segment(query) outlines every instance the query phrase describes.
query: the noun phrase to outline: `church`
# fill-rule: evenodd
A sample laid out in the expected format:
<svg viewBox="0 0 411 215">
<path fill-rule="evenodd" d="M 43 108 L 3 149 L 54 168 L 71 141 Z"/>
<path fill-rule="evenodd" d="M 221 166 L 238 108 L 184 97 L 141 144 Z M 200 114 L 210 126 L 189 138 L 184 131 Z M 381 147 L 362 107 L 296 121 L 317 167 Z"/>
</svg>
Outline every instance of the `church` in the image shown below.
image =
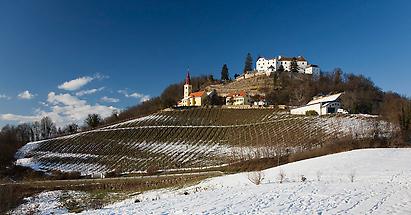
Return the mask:
<svg viewBox="0 0 411 215">
<path fill-rule="evenodd" d="M 192 87 L 190 77 L 190 75 L 188 71 L 187 73 L 184 86 L 184 92 L 182 100 L 179 102 L 177 106 L 181 107 L 184 106 L 188 107 L 189 106 L 200 106 L 204 105 L 206 99 L 208 94 L 207 93 L 206 91 L 202 91 L 192 92 Z"/>
</svg>

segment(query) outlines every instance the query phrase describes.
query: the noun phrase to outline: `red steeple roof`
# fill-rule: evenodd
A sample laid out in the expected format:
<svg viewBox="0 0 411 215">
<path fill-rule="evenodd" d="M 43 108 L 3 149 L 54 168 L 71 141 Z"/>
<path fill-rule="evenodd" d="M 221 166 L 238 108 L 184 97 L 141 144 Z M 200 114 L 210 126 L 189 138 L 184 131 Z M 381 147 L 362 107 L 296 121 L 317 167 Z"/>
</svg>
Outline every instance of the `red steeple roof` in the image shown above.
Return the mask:
<svg viewBox="0 0 411 215">
<path fill-rule="evenodd" d="M 185 83 L 186 85 L 190 85 L 190 75 L 188 70 L 187 73 Z"/>
</svg>

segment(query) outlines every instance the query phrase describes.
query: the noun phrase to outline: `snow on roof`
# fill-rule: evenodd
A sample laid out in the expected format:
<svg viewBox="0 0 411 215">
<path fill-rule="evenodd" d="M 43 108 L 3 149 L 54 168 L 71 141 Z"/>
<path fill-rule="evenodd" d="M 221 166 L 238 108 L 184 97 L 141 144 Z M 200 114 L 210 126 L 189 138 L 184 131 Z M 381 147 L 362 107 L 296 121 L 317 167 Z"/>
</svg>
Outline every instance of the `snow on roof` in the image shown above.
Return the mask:
<svg viewBox="0 0 411 215">
<path fill-rule="evenodd" d="M 336 93 L 338 94 L 333 94 L 328 96 L 324 96 L 316 99 L 314 99 L 307 104 L 308 105 L 319 103 L 330 102 L 335 101 L 343 94 L 341 93 Z"/>
</svg>

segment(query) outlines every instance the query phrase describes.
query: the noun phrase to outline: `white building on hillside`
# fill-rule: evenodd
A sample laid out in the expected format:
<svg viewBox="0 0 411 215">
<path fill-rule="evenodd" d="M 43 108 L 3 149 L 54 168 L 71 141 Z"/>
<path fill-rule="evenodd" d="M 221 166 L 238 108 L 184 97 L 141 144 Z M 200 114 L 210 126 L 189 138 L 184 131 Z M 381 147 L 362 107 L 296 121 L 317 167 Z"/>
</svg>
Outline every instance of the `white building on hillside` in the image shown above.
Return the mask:
<svg viewBox="0 0 411 215">
<path fill-rule="evenodd" d="M 307 65 L 309 66 L 305 68 L 305 74 L 317 74 L 317 76 L 320 72 L 320 68 L 316 65 L 309 64 L 311 65 Z"/>
<path fill-rule="evenodd" d="M 250 96 L 244 91 L 242 91 L 238 93 L 231 93 L 226 96 L 226 105 L 249 105 L 250 103 Z"/>
<path fill-rule="evenodd" d="M 291 67 L 291 63 L 294 59 L 295 60 L 297 64 L 299 73 L 312 74 L 317 74 L 320 72 L 320 68 L 318 66 L 309 64 L 307 60 L 303 57 L 302 56 L 294 57 L 287 57 L 279 56 L 276 58 L 267 59 L 263 57 L 258 58 L 256 62 L 256 66 L 255 70 L 266 73 L 268 75 L 275 71 L 276 71 L 282 66 L 285 72 L 286 71 L 290 71 Z"/>
<path fill-rule="evenodd" d="M 312 101 L 301 107 L 295 108 L 296 109 L 291 109 L 290 113 L 292 114 L 299 115 L 305 115 L 307 111 L 316 111 L 319 115 L 323 115 L 335 113 L 340 112 L 341 108 L 340 95 L 341 97 L 342 93 L 337 93 L 339 94 L 335 94 L 327 96 L 318 97 L 314 97 Z"/>
</svg>

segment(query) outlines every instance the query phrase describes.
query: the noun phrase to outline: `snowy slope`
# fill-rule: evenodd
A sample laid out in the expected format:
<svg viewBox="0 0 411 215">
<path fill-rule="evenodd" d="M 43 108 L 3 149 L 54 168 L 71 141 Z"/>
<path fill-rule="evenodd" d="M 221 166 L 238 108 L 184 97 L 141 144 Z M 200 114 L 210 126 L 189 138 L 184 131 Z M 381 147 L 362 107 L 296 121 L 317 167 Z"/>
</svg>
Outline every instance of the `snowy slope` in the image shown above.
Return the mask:
<svg viewBox="0 0 411 215">
<path fill-rule="evenodd" d="M 124 201 L 111 205 L 99 210 L 82 212 L 86 214 L 372 214 L 411 214 L 411 149 L 363 149 L 305 160 L 265 170 L 265 178 L 260 186 L 254 185 L 247 178 L 247 173 L 229 175 L 206 180 L 197 185 L 187 188 L 175 190 L 160 190 L 148 192 Z M 286 174 L 286 181 L 280 184 L 278 180 L 280 170 Z M 307 178 L 307 182 L 300 182 L 301 174 Z M 354 183 L 350 179 L 350 175 L 354 175 Z M 140 202 L 136 203 L 137 198 Z"/>
</svg>

